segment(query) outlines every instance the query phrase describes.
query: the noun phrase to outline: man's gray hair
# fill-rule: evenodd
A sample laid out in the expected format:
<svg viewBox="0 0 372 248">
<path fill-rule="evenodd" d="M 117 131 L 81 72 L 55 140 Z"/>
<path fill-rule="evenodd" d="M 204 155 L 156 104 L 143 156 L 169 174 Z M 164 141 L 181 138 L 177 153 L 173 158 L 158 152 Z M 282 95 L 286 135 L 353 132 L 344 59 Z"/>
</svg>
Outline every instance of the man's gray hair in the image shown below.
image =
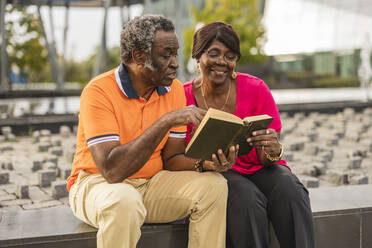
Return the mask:
<svg viewBox="0 0 372 248">
<path fill-rule="evenodd" d="M 159 30 L 163 30 L 169 32 L 174 31 L 175 29 L 173 22 L 169 19 L 161 15 L 145 15 L 136 17 L 125 25 L 121 33 L 120 48 L 120 56 L 123 63 L 129 61 L 132 57 L 132 52 L 135 50 L 144 51 L 149 54 L 151 54 L 151 50 L 153 42 L 154 42 L 155 32 Z"/>
</svg>

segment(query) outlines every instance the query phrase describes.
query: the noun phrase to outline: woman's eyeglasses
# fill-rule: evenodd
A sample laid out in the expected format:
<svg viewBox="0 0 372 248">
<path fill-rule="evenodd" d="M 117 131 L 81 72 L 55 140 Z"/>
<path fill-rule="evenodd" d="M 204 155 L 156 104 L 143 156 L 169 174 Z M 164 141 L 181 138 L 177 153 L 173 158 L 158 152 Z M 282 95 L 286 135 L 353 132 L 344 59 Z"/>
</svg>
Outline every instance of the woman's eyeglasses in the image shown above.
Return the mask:
<svg viewBox="0 0 372 248">
<path fill-rule="evenodd" d="M 213 61 L 218 61 L 221 56 L 222 55 L 223 55 L 223 58 L 227 63 L 233 63 L 237 61 L 238 57 L 235 53 L 227 52 L 229 53 L 224 54 L 224 55 L 219 52 L 220 51 L 212 50 L 208 50 L 210 51 L 206 51 L 207 56 Z"/>
</svg>

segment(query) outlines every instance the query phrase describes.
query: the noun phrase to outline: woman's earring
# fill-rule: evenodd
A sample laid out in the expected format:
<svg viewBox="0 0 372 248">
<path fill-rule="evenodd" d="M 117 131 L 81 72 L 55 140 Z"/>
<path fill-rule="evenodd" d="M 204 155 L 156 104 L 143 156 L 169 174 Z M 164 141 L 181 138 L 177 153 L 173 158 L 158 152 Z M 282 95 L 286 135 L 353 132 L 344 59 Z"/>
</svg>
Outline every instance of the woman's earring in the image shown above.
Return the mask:
<svg viewBox="0 0 372 248">
<path fill-rule="evenodd" d="M 232 76 L 231 74 L 232 79 L 236 79 L 237 75 L 235 71 L 233 71 Z"/>
<path fill-rule="evenodd" d="M 197 76 L 200 76 L 201 72 L 200 70 L 200 66 L 198 62 L 196 69 Z"/>
</svg>

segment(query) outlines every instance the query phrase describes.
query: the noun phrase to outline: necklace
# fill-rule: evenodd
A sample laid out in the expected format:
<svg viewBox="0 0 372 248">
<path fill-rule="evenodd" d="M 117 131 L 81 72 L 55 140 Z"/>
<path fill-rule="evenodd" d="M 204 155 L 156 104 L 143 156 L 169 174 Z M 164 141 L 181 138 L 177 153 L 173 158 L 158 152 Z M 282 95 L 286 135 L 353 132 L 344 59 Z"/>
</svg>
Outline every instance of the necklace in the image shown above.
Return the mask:
<svg viewBox="0 0 372 248">
<path fill-rule="evenodd" d="M 204 88 L 203 80 L 202 79 L 200 86 L 201 84 L 201 91 L 204 103 L 207 109 L 209 109 L 209 107 L 206 101 L 205 95 Z M 223 110 L 225 106 L 228 101 L 230 94 L 231 86 L 232 82 L 231 84 L 230 82 L 228 92 L 226 98 L 226 99 L 223 105 L 220 110 L 222 111 Z"/>
</svg>

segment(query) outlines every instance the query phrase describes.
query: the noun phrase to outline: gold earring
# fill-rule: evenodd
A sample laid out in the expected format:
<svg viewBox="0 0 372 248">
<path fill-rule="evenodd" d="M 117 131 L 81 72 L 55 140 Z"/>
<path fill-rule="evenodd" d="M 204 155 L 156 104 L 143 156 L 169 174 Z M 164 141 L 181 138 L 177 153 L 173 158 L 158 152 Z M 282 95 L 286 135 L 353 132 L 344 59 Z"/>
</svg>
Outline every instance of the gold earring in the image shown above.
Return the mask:
<svg viewBox="0 0 372 248">
<path fill-rule="evenodd" d="M 232 79 L 236 79 L 237 75 L 235 71 L 233 71 L 232 76 L 231 74 Z"/>
<path fill-rule="evenodd" d="M 200 76 L 201 72 L 200 70 L 200 66 L 198 62 L 196 69 L 197 76 Z"/>
</svg>

